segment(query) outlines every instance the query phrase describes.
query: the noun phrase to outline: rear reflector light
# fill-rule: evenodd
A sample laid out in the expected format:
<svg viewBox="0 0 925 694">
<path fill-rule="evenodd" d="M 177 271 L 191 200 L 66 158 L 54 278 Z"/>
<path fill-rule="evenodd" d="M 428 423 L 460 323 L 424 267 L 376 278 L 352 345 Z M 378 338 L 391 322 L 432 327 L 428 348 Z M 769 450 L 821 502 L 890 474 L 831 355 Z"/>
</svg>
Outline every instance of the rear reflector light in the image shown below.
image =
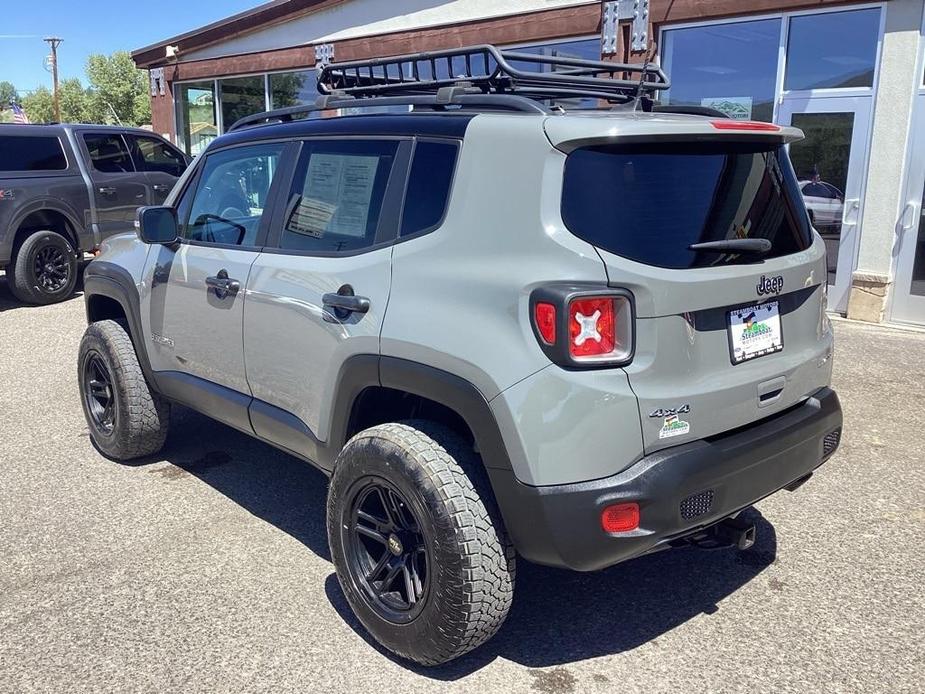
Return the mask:
<svg viewBox="0 0 925 694">
<path fill-rule="evenodd" d="M 638 528 L 640 517 L 638 504 L 634 502 L 612 505 L 604 508 L 601 514 L 601 521 L 602 529 L 608 533 L 614 533 L 629 532 Z"/>
<path fill-rule="evenodd" d="M 534 316 L 537 329 L 542 340 L 548 345 L 553 345 L 556 341 L 556 309 L 554 304 L 542 302 L 535 303 Z"/>
<path fill-rule="evenodd" d="M 726 120 L 715 120 L 710 123 L 715 129 L 724 130 L 755 131 L 772 132 L 781 132 L 781 127 L 777 125 L 769 123 L 750 121 L 740 121 L 730 119 Z"/>
</svg>

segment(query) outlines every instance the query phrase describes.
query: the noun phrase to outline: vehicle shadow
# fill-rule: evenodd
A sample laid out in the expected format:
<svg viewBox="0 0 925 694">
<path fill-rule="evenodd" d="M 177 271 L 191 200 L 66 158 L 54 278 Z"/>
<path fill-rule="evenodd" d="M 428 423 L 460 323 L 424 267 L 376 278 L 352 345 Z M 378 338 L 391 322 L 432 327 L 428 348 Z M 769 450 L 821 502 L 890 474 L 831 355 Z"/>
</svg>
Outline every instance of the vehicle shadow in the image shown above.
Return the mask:
<svg viewBox="0 0 925 694">
<path fill-rule="evenodd" d="M 493 639 L 476 651 L 444 666 L 428 669 L 391 656 L 368 635 L 351 611 L 333 571 L 323 586 L 328 599 L 343 620 L 368 644 L 387 657 L 421 675 L 438 680 L 455 680 L 473 673 L 499 657 L 536 669 L 627 651 L 654 640 L 698 615 L 717 612 L 719 602 L 749 582 L 775 561 L 777 545 L 774 527 L 753 507 L 744 516 L 757 525 L 757 543 L 750 551 L 677 549 L 643 557 L 597 573 L 583 574 L 519 562 L 515 601 L 507 622 Z M 175 408 L 174 425 L 158 461 L 167 460 L 174 466 L 149 470 L 172 480 L 188 474 L 196 477 L 255 515 L 292 536 L 326 561 L 330 561 L 325 526 L 326 477 L 311 466 L 186 408 Z"/>
<path fill-rule="evenodd" d="M 7 276 L 5 272 L 0 272 L 0 313 L 19 309 L 26 310 L 30 309 L 35 310 L 43 307 L 24 303 L 19 301 L 12 293 L 10 289 Z M 64 303 L 82 300 L 83 284 L 83 275 L 84 265 L 79 266 L 77 279 L 74 294 L 61 303 Z"/>
</svg>

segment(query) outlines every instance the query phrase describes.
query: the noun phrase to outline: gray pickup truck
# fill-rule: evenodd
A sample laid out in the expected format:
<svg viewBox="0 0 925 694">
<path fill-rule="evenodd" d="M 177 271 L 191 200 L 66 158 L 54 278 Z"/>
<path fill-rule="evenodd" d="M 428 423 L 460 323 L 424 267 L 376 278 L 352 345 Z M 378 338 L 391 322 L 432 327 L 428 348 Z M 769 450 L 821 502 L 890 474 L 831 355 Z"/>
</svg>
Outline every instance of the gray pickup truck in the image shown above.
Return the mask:
<svg viewBox="0 0 925 694">
<path fill-rule="evenodd" d="M 188 165 L 188 157 L 164 139 L 145 130 L 110 126 L 78 125 L 38 125 L 0 124 L 0 268 L 5 268 L 10 289 L 20 302 L 46 304 L 62 300 L 73 294 L 82 253 L 95 251 L 106 236 L 132 229 L 137 207 L 161 204 Z"/>
</svg>

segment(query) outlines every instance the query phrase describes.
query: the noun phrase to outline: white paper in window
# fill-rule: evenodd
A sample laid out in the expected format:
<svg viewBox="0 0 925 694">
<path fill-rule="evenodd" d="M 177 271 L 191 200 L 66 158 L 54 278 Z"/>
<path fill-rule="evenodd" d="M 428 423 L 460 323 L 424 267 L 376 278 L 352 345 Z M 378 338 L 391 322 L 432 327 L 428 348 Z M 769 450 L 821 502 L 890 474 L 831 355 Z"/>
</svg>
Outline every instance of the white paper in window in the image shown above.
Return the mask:
<svg viewBox="0 0 925 694">
<path fill-rule="evenodd" d="M 317 237 L 329 233 L 347 236 L 362 237 L 366 235 L 372 193 L 379 161 L 378 156 L 365 156 L 317 153 L 311 156 L 307 172 L 303 196 L 289 224 L 289 230 Z"/>
</svg>

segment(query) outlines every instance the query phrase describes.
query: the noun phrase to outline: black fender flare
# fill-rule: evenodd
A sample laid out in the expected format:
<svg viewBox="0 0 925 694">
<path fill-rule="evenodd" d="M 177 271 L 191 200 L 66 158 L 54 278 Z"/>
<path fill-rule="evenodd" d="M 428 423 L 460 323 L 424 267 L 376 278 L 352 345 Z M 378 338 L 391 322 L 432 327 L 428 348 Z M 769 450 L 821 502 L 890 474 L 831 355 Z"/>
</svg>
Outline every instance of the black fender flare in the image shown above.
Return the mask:
<svg viewBox="0 0 925 694">
<path fill-rule="evenodd" d="M 14 239 L 22 224 L 28 216 L 36 212 L 49 211 L 61 214 L 72 228 L 73 233 L 68 240 L 74 245 L 74 250 L 78 252 L 81 248 L 81 236 L 85 236 L 87 227 L 79 220 L 77 212 L 68 205 L 58 200 L 47 198 L 42 198 L 30 202 L 17 212 L 9 227 Z"/>
<path fill-rule="evenodd" d="M 511 470 L 511 463 L 497 422 L 489 403 L 475 385 L 457 375 L 420 363 L 384 355 L 380 360 L 380 382 L 383 387 L 404 391 L 436 402 L 456 412 L 466 423 L 474 437 L 485 467 L 491 469 Z"/>
<path fill-rule="evenodd" d="M 126 318 L 127 326 L 139 363 L 146 378 L 151 385 L 156 383 L 151 367 L 145 341 L 141 318 L 140 299 L 134 280 L 128 271 L 120 266 L 106 261 L 94 260 L 86 266 L 83 279 L 85 308 L 88 324 L 91 319 L 90 308 L 93 296 L 104 296 L 119 303 Z"/>
</svg>

